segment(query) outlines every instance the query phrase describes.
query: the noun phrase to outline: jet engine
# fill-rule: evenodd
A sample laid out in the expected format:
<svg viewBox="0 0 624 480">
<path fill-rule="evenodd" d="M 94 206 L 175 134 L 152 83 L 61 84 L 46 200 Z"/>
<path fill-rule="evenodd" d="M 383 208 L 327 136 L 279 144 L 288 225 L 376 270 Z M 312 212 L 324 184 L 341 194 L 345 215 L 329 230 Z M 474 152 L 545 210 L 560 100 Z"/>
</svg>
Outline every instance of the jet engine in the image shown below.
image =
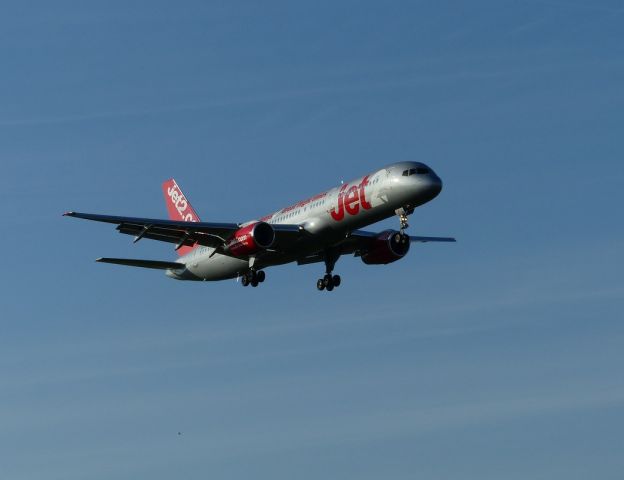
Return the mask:
<svg viewBox="0 0 624 480">
<path fill-rule="evenodd" d="M 273 228 L 267 222 L 255 222 L 242 227 L 234 233 L 225 245 L 225 249 L 234 256 L 241 257 L 254 254 L 262 250 L 269 248 L 273 245 L 275 238 L 275 233 Z"/>
<path fill-rule="evenodd" d="M 410 244 L 410 239 L 408 235 L 394 230 L 386 230 L 373 240 L 369 249 L 360 256 L 364 264 L 373 265 L 387 264 L 403 258 L 409 250 Z"/>
</svg>

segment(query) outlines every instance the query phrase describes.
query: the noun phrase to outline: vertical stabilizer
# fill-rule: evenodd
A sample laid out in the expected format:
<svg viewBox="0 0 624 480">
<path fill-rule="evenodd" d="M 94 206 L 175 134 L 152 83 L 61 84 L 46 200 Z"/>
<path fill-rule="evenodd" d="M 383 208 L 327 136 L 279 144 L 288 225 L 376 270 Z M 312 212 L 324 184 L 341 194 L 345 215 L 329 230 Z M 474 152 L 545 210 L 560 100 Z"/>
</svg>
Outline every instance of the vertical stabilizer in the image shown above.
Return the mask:
<svg viewBox="0 0 624 480">
<path fill-rule="evenodd" d="M 195 222 L 199 222 L 200 218 L 199 217 L 174 179 L 173 178 L 164 182 L 162 186 L 169 218 L 176 221 Z M 195 246 L 183 246 L 177 250 L 178 254 L 184 255 L 192 251 Z"/>
</svg>

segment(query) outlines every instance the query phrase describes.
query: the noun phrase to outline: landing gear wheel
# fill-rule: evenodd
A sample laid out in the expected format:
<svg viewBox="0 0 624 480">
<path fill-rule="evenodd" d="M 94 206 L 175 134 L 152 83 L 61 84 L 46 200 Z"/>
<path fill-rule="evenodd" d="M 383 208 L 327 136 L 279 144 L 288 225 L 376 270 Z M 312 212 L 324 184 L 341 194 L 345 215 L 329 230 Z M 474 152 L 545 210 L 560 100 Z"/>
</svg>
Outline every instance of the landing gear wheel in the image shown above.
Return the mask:
<svg viewBox="0 0 624 480">
<path fill-rule="evenodd" d="M 253 287 L 257 287 L 259 283 L 263 282 L 265 279 L 265 273 L 262 271 L 257 272 L 254 270 L 250 270 L 241 276 L 241 282 L 244 287 L 250 285 Z"/>
<path fill-rule="evenodd" d="M 340 252 L 335 249 L 330 248 L 323 252 L 326 274 L 321 278 L 317 280 L 317 289 L 320 291 L 324 290 L 331 291 L 340 285 L 341 280 L 339 275 L 331 275 L 336 262 L 340 256 Z"/>
</svg>

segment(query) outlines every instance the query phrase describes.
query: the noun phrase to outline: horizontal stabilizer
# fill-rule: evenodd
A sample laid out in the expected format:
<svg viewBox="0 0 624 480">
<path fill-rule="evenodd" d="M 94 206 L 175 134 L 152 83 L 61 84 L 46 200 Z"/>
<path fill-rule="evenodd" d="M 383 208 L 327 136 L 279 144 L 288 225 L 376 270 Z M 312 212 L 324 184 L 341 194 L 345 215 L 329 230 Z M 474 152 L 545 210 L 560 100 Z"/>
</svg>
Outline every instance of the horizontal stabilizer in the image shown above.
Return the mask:
<svg viewBox="0 0 624 480">
<path fill-rule="evenodd" d="M 149 260 L 133 259 L 111 258 L 97 258 L 97 262 L 114 264 L 138 267 L 156 269 L 161 269 L 165 270 L 170 269 L 181 269 L 185 268 L 185 265 L 181 263 L 173 262 Z"/>
</svg>

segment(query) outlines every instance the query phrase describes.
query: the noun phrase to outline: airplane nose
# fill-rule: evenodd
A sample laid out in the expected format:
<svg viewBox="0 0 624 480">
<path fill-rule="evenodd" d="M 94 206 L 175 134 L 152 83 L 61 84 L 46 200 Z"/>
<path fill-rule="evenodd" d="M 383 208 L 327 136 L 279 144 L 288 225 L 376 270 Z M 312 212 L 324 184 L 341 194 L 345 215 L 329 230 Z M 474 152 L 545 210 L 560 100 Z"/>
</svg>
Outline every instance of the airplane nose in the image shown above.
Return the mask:
<svg viewBox="0 0 624 480">
<path fill-rule="evenodd" d="M 432 173 L 429 179 L 427 184 L 427 188 L 429 195 L 433 198 L 437 196 L 441 192 L 442 188 L 442 182 L 440 178 L 436 175 Z"/>
</svg>

